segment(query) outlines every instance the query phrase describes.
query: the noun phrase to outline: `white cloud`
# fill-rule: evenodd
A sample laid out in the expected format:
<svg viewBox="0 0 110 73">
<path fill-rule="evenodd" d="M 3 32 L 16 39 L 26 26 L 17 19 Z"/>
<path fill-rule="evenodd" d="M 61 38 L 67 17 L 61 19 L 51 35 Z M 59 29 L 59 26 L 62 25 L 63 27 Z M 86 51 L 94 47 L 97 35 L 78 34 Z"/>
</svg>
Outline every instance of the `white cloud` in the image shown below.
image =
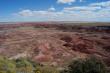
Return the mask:
<svg viewBox="0 0 110 73">
<path fill-rule="evenodd" d="M 36 10 L 28 10 L 30 9 L 19 11 L 17 14 L 21 17 L 28 17 L 33 18 L 37 20 L 47 20 L 54 21 L 52 20 L 59 21 L 92 21 L 101 20 L 103 21 L 109 18 L 110 18 L 110 7 L 107 7 L 107 6 L 104 8 L 99 5 L 95 6 L 97 5 L 93 6 L 94 4 L 95 3 L 91 4 L 87 6 L 81 6 L 73 7 L 75 6 L 71 7 L 66 7 L 60 11 L 58 11 L 53 7 L 48 8 L 50 9 L 44 10 L 40 10 L 42 11 Z M 102 3 L 101 4 L 102 6 Z"/>
<path fill-rule="evenodd" d="M 57 0 L 57 3 L 67 4 L 71 5 L 72 3 L 77 1 L 82 2 L 85 0 Z"/>
<path fill-rule="evenodd" d="M 30 17 L 35 16 L 40 16 L 38 15 L 42 16 L 53 15 L 54 14 L 55 16 L 55 10 L 57 10 L 53 7 L 48 8 L 50 9 L 43 11 L 42 9 L 41 11 L 33 10 L 26 9 L 21 11 L 16 14 L 15 12 L 14 15 L 17 15 L 25 17 L 29 17 L 32 16 Z"/>
<path fill-rule="evenodd" d="M 41 20 L 39 19 L 43 20 L 58 21 L 90 21 L 99 19 L 104 18 L 110 18 L 110 9 L 105 9 L 101 10 L 97 11 L 99 12 L 91 11 L 66 11 L 64 10 L 56 12 L 48 11 L 34 11 L 30 10 L 32 14 L 31 13 L 31 17 L 30 14 L 29 15 L 19 14 L 21 17 L 29 17 L 32 18 L 30 17 L 35 18 L 34 19 L 36 18 L 38 21 L 38 19 Z M 19 13 L 22 12 L 24 11 L 20 11 Z"/>
<path fill-rule="evenodd" d="M 90 5 L 92 6 L 101 6 L 106 7 L 110 7 L 110 1 L 106 1 L 106 2 L 94 3 Z"/>
<path fill-rule="evenodd" d="M 77 1 L 75 0 L 57 0 L 58 3 L 66 4 L 66 3 L 70 5 L 72 4 L 70 3 Z"/>
<path fill-rule="evenodd" d="M 81 6 L 77 7 L 68 7 L 64 8 L 64 10 L 69 11 L 93 11 L 101 9 L 101 7 L 97 7 L 89 6 Z"/>
<path fill-rule="evenodd" d="M 33 16 L 33 14 L 31 10 L 23 10 L 18 13 L 18 14 L 22 16 Z"/>
<path fill-rule="evenodd" d="M 51 11 L 55 11 L 56 9 L 52 6 L 47 10 Z"/>
<path fill-rule="evenodd" d="M 41 11 L 33 10 L 23 10 L 21 11 L 16 14 L 17 16 L 26 17 L 39 17 L 37 18 L 41 17 L 45 17 L 43 18 L 50 17 L 51 18 L 52 16 L 52 18 L 57 16 L 62 15 L 62 12 L 56 12 L 52 10 L 53 11 L 47 10 L 42 11 L 44 10 Z"/>
</svg>

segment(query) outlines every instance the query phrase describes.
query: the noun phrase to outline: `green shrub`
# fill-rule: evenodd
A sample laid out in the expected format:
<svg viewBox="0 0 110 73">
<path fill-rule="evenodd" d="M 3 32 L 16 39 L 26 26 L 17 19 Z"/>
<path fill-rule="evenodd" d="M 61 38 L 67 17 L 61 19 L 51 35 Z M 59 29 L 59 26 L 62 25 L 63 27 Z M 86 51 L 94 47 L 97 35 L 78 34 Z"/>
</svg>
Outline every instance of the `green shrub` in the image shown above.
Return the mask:
<svg viewBox="0 0 110 73">
<path fill-rule="evenodd" d="M 94 57 L 90 57 L 90 58 L 83 59 L 79 59 L 74 61 L 69 65 L 67 70 L 62 71 L 61 73 L 106 73 L 106 67 L 104 63 L 100 60 Z"/>
<path fill-rule="evenodd" d="M 0 57 L 0 73 L 16 73 L 16 67 L 14 62 L 10 60 L 8 60 L 8 59 L 4 57 Z"/>
<path fill-rule="evenodd" d="M 18 59 L 16 60 L 16 64 L 17 72 L 20 73 L 33 73 L 34 68 L 32 64 L 26 59 L 20 58 L 22 59 Z"/>
</svg>

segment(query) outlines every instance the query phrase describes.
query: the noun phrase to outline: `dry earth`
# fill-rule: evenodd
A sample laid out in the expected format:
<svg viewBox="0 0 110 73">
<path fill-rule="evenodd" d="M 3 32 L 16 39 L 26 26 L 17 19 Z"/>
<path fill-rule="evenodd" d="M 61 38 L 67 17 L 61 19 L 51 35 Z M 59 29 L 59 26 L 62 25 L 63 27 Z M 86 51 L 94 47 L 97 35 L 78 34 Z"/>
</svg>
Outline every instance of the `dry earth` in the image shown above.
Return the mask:
<svg viewBox="0 0 110 73">
<path fill-rule="evenodd" d="M 72 59 L 83 58 L 87 57 L 89 55 L 94 55 L 102 59 L 110 66 L 110 34 L 106 33 L 97 33 L 79 32 L 71 32 L 67 31 L 65 32 L 61 30 L 58 30 L 50 28 L 42 28 L 24 27 L 20 27 L 22 28 L 10 29 L 4 31 L 0 31 L 0 55 L 6 56 L 10 58 L 11 59 L 16 59 L 22 57 L 26 57 L 31 58 L 31 59 L 44 65 L 61 66 L 63 66 L 69 63 Z"/>
</svg>

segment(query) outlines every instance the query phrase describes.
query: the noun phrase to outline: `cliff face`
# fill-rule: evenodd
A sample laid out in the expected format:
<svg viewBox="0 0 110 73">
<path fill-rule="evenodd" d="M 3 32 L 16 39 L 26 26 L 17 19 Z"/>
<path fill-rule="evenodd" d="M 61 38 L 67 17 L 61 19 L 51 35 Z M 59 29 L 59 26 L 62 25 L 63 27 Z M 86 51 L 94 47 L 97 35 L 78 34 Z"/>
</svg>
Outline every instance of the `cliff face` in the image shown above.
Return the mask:
<svg viewBox="0 0 110 73">
<path fill-rule="evenodd" d="M 22 27 L 24 28 L 10 29 L 7 31 L 0 31 L 2 32 L 0 35 L 0 55 L 6 56 L 10 58 L 11 59 L 15 59 L 21 57 L 27 57 L 33 59 L 33 60 L 42 64 L 46 65 L 46 64 L 54 66 L 61 66 L 65 65 L 71 61 L 72 59 L 83 58 L 87 57 L 89 55 L 94 55 L 102 59 L 109 65 L 110 61 L 110 48 L 109 44 L 110 40 L 110 34 L 108 33 L 98 33 L 78 32 L 71 32 L 67 31 L 65 32 L 61 30 L 59 30 L 48 28 L 40 28 L 26 27 Z"/>
</svg>

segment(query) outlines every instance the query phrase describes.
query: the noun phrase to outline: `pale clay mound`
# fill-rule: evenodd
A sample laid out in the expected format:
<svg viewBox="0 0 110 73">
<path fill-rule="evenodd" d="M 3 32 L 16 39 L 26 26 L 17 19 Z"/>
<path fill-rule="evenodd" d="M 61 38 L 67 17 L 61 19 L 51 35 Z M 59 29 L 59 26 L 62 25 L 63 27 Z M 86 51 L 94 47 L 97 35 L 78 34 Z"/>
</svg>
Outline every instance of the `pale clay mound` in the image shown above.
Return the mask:
<svg viewBox="0 0 110 73">
<path fill-rule="evenodd" d="M 63 65 L 69 63 L 72 59 L 83 58 L 87 57 L 89 55 L 96 55 L 96 56 L 104 59 L 108 59 L 108 58 L 110 54 L 110 49 L 109 45 L 110 39 L 109 37 L 106 41 L 106 39 L 103 39 L 100 37 L 104 35 L 102 34 L 89 34 L 85 33 L 71 32 L 65 32 L 52 29 L 15 29 L 17 30 L 13 29 L 15 30 L 8 31 L 3 34 L 1 38 L 0 36 L 0 54 L 6 56 L 7 56 L 11 59 L 16 59 L 22 57 L 28 57 L 32 59 L 33 60 L 45 65 L 48 64 L 54 66 Z M 108 45 L 108 50 L 106 47 L 104 50 L 104 46 L 107 47 Z M 107 50 L 109 51 L 106 51 Z"/>
</svg>

